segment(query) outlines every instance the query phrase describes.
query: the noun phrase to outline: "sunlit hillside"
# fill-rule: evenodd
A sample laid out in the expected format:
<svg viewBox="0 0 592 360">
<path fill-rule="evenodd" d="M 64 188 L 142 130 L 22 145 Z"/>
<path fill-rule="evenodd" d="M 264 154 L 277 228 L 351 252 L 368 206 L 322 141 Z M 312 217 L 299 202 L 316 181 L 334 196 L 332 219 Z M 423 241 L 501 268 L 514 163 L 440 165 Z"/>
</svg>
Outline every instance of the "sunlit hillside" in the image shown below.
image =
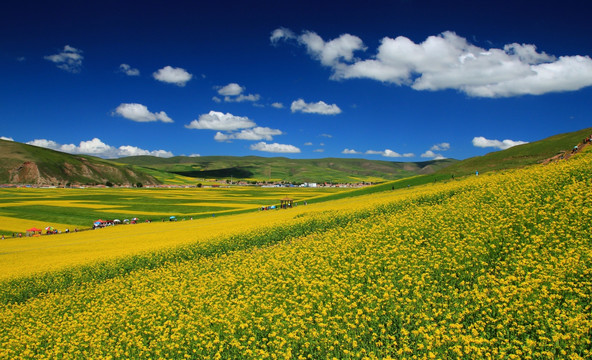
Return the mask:
<svg viewBox="0 0 592 360">
<path fill-rule="evenodd" d="M 387 359 L 446 359 L 451 358 L 490 359 L 557 358 L 584 359 L 592 357 L 592 211 L 590 207 L 592 153 L 588 149 L 566 160 L 520 169 L 437 182 L 281 210 L 175 223 L 146 224 L 129 231 L 124 227 L 52 238 L 43 251 L 41 242 L 1 242 L 0 264 L 5 274 L 1 288 L 0 327 L 0 358 L 91 358 L 136 359 L 154 358 L 227 359 Z M 27 271 L 26 266 L 35 264 L 35 270 Z"/>
</svg>

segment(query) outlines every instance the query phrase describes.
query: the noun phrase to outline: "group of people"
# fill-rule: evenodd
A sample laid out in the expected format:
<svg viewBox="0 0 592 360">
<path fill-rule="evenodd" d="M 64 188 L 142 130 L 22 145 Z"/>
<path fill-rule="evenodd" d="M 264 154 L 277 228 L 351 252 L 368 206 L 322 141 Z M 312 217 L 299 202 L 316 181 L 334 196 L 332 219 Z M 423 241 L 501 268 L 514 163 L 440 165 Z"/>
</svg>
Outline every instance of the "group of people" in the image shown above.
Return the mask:
<svg viewBox="0 0 592 360">
<path fill-rule="evenodd" d="M 582 141 L 582 145 L 585 145 L 587 143 L 591 143 L 592 141 L 592 134 L 586 138 L 585 137 Z M 572 154 L 577 152 L 579 150 L 579 146 L 577 145 L 575 145 L 572 150 Z"/>
</svg>

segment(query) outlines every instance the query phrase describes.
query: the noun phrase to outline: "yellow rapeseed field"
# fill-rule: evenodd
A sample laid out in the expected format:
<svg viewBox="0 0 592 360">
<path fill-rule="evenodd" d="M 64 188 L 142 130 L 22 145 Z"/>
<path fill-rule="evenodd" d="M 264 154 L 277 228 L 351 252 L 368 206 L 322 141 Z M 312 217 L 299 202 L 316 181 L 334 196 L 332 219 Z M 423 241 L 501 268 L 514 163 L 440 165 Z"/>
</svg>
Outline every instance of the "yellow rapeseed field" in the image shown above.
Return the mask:
<svg viewBox="0 0 592 360">
<path fill-rule="evenodd" d="M 43 229 L 49 226 L 61 231 L 77 228 L 91 228 L 94 221 L 98 219 L 120 219 L 138 217 L 145 219 L 160 220 L 171 216 L 188 217 L 209 214 L 224 214 L 252 209 L 272 203 L 279 203 L 279 199 L 289 196 L 298 199 L 310 199 L 340 190 L 332 189 L 290 189 L 286 188 L 276 189 L 264 189 L 253 187 L 233 187 L 212 189 L 201 188 L 181 189 L 93 189 L 66 189 L 62 188 L 44 189 L 29 188 L 7 189 L 0 189 L 0 232 L 11 235 L 10 233 L 25 233 L 26 229 L 34 227 Z"/>
<path fill-rule="evenodd" d="M 0 307 L 0 358 L 147 359 L 585 359 L 592 357 L 592 192 L 591 155 L 584 153 L 565 162 L 394 191 L 274 212 L 262 212 L 225 218 L 139 226 L 127 235 L 116 228 L 75 235 L 73 247 L 105 249 L 120 242 L 134 242 L 150 256 L 152 249 L 173 244 L 210 243 L 229 235 L 252 240 L 254 245 L 184 260 L 166 262 L 154 268 L 140 268 L 120 276 L 75 284 L 68 288 L 12 304 L 6 303 Z M 73 259 L 65 268 L 115 254 L 96 255 L 89 249 L 85 257 L 67 253 Z M 257 246 L 283 228 L 304 234 Z M 57 253 L 42 260 L 40 270 L 52 271 L 51 259 L 57 260 Z M 17 279 L 27 272 L 21 269 L 8 287 L 28 286 Z M 133 253 L 134 245 L 117 251 Z"/>
</svg>

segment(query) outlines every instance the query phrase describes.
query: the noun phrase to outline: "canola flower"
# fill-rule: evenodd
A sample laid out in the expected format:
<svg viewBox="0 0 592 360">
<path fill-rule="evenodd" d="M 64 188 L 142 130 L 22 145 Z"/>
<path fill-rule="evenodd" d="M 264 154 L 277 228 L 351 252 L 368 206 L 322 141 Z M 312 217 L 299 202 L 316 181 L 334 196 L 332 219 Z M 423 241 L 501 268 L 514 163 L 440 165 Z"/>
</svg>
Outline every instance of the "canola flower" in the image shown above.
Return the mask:
<svg viewBox="0 0 592 360">
<path fill-rule="evenodd" d="M 143 269 L 104 281 L 90 282 L 18 304 L 4 304 L 0 309 L 0 358 L 195 359 L 513 359 L 584 359 L 592 357 L 592 247 L 591 156 L 585 154 L 567 162 L 390 192 L 325 204 L 312 211 L 296 213 L 291 222 L 314 230 L 270 244 L 233 251 L 220 250 L 217 255 L 163 264 L 153 269 Z M 257 233 L 270 234 L 263 225 L 244 235 L 251 241 L 257 240 Z M 279 222 L 270 228 L 288 226 L 288 222 Z"/>
<path fill-rule="evenodd" d="M 140 217 L 146 219 L 154 219 L 167 218 L 172 215 L 189 217 L 215 213 L 221 215 L 238 211 L 253 210 L 262 205 L 276 204 L 280 198 L 288 196 L 298 199 L 309 199 L 344 190 L 332 188 L 323 189 L 285 188 L 264 189 L 251 187 L 233 187 L 212 189 L 201 188 L 183 189 L 70 189 L 59 188 L 51 189 L 22 188 L 0 189 L 0 231 L 4 233 L 22 232 L 31 227 L 43 228 L 47 226 L 52 226 L 59 230 L 78 228 L 89 228 L 94 220 L 100 218 L 107 219 Z"/>
</svg>

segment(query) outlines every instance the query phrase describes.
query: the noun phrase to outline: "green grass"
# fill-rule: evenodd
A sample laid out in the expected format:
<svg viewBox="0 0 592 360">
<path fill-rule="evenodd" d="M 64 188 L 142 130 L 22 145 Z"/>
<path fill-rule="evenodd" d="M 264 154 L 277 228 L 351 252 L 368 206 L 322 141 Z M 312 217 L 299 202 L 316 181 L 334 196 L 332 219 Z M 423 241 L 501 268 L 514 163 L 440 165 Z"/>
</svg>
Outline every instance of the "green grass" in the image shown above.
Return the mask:
<svg viewBox="0 0 592 360">
<path fill-rule="evenodd" d="M 394 162 L 359 159 L 328 158 L 318 159 L 290 159 L 282 157 L 266 158 L 253 156 L 239 157 L 210 156 L 206 157 L 188 157 L 158 158 L 146 156 L 120 158 L 119 162 L 138 165 L 156 170 L 171 172 L 200 179 L 214 178 L 253 181 L 285 181 L 299 183 L 305 182 L 334 183 L 380 182 L 412 176 L 425 172 L 431 172 L 455 162 L 456 160 L 427 161 L 423 162 Z"/>
<path fill-rule="evenodd" d="M 592 127 L 574 132 L 556 135 L 542 140 L 526 144 L 516 146 L 503 151 L 494 152 L 481 156 L 470 158 L 454 164 L 446 168 L 437 171 L 437 173 L 461 176 L 473 174 L 477 171 L 481 173 L 506 169 L 523 167 L 541 162 L 563 152 L 569 151 L 592 133 Z"/>
<path fill-rule="evenodd" d="M 260 206 L 279 205 L 279 200 L 289 195 L 296 201 L 310 200 L 328 193 L 344 192 L 337 188 L 284 188 L 235 187 L 226 189 L 129 189 L 106 188 L 102 189 L 0 189 L 0 215 L 22 219 L 38 220 L 43 227 L 56 223 L 76 225 L 81 228 L 90 228 L 96 219 L 121 219 L 137 217 L 143 221 L 147 219 L 157 221 L 174 215 L 180 218 L 201 218 L 215 215 L 229 215 L 257 211 Z M 58 206 L 43 204 L 38 201 L 63 201 L 65 206 Z M 68 203 L 82 204 L 83 207 L 67 206 Z M 105 208 L 96 208 L 95 205 L 107 206 Z M 144 214 L 140 212 L 150 212 L 155 214 Z M 3 231 L 5 235 L 11 231 Z"/>
<path fill-rule="evenodd" d="M 60 184 L 65 185 L 69 183 L 90 184 L 105 184 L 109 182 L 116 184 L 135 184 L 139 182 L 145 184 L 158 184 L 157 180 L 136 167 L 86 155 L 73 155 L 52 150 L 11 141 L 0 140 L 0 183 L 11 183 L 11 172 L 20 167 L 26 162 L 33 163 L 37 166 L 41 179 L 29 179 L 18 183 L 40 183 L 56 185 Z"/>
</svg>

